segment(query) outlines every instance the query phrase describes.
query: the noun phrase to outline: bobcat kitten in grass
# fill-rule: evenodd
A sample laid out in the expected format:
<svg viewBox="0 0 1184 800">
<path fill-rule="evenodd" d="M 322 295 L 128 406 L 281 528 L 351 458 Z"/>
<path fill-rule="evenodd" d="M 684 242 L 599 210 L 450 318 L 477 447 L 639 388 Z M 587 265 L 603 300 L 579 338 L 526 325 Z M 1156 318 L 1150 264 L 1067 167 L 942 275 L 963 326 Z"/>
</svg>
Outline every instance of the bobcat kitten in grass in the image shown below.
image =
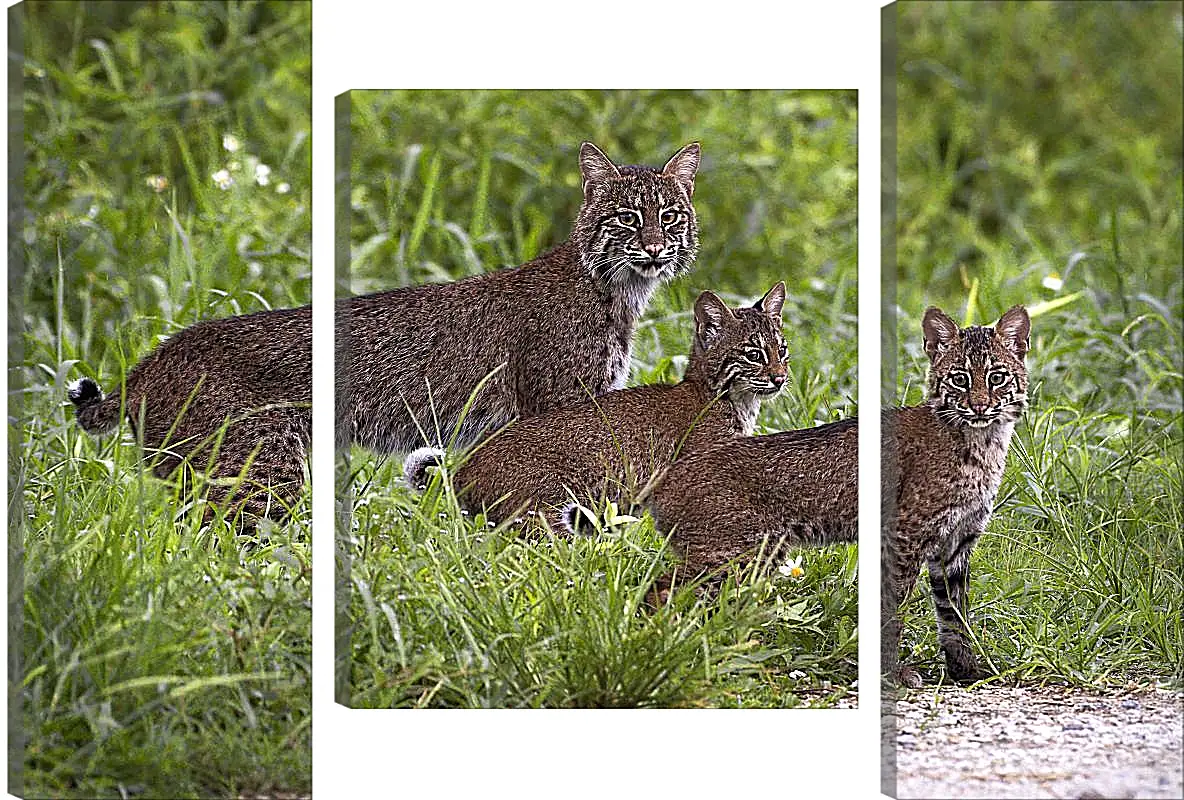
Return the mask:
<svg viewBox="0 0 1184 800">
<path fill-rule="evenodd" d="M 461 448 L 516 419 L 578 402 L 623 386 L 629 369 L 633 331 L 657 285 L 689 270 L 698 252 L 698 229 L 691 198 L 701 153 L 697 142 L 685 146 L 661 168 L 616 165 L 588 141 L 579 150 L 584 198 L 568 241 L 527 263 L 446 284 L 421 285 L 347 299 L 338 304 L 337 434 L 339 447 L 355 443 L 380 452 L 405 453 L 421 445 L 451 443 Z M 493 372 L 462 419 L 462 410 L 480 382 Z"/>
<path fill-rule="evenodd" d="M 883 411 L 885 532 L 882 538 L 883 653 L 887 670 L 894 674 L 900 643 L 899 606 L 911 592 L 923 560 L 927 562 L 934 597 L 939 637 L 951 678 L 969 682 L 982 677 L 965 632 L 970 553 L 989 518 L 1002 475 L 1012 430 L 1026 403 L 1029 318 L 1025 308 L 1017 306 L 1005 313 L 994 328 L 977 326 L 962 330 L 940 309 L 929 307 L 923 318 L 924 347 L 930 359 L 927 400 L 922 405 Z M 854 541 L 857 535 L 857 419 L 807 429 L 742 439 L 675 461 L 648 500 L 657 529 L 671 533 L 671 544 L 685 559 L 686 575 L 717 570 L 730 561 L 752 557 L 766 541 L 770 558 L 786 547 Z M 916 671 L 904 668 L 897 675 L 905 684 L 920 685 Z M 659 597 L 669 586 L 669 576 L 657 583 Z"/>
<path fill-rule="evenodd" d="M 574 528 L 573 503 L 606 498 L 618 502 L 631 502 L 636 491 L 680 452 L 691 452 L 727 439 L 752 433 L 761 401 L 778 393 L 786 380 L 786 345 L 780 329 L 785 286 L 780 282 L 752 306 L 731 310 L 712 292 L 702 292 L 695 305 L 695 328 L 692 351 L 681 383 L 648 385 L 615 391 L 579 405 L 559 409 L 515 423 L 476 448 L 454 473 L 453 481 L 463 506 L 472 511 L 484 509 L 490 518 L 507 519 L 529 507 L 543 514 L 551 527 Z M 440 464 L 444 451 L 424 447 L 407 458 L 406 477 L 412 488 L 423 488 L 428 467 Z"/>
<path fill-rule="evenodd" d="M 311 438 L 311 307 L 268 311 L 198 323 L 168 338 L 128 372 L 123 390 L 105 394 L 94 380 L 85 377 L 68 387 L 80 427 L 94 435 L 117 428 L 123 411 L 135 436 L 145 448 L 156 475 L 165 479 L 184 463 L 213 477 L 206 490 L 209 501 L 244 511 L 250 516 L 283 519 L 303 488 L 305 458 Z"/>
</svg>

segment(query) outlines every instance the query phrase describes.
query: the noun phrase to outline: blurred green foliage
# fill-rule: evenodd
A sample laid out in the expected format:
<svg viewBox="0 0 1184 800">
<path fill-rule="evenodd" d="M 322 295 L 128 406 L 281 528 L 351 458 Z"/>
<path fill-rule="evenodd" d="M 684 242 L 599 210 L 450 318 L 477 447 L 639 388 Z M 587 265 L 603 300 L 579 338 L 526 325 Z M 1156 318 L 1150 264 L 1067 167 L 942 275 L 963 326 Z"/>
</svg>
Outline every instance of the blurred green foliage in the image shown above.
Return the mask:
<svg viewBox="0 0 1184 800">
<path fill-rule="evenodd" d="M 25 38 L 24 82 L 24 216 L 19 229 L 25 245 L 25 281 L 21 291 L 28 328 L 40 339 L 52 315 L 60 252 L 66 332 L 71 341 L 83 340 L 87 357 L 95 361 L 145 315 L 156 321 L 150 333 L 236 312 L 307 303 L 310 295 L 311 87 L 310 5 L 306 3 L 212 2 L 122 2 L 62 3 L 29 1 L 20 6 Z M 227 168 L 235 185 L 221 190 L 212 176 Z M 267 187 L 255 182 L 256 163 L 271 168 Z M 239 141 L 235 153 L 223 147 L 226 133 Z M 126 348 L 142 352 L 143 337 Z"/>
<path fill-rule="evenodd" d="M 1014 302 L 1032 302 L 1052 296 L 1040 283 L 1049 272 L 1059 272 L 1067 292 L 1088 287 L 1104 303 L 1144 289 L 1178 304 L 1181 273 L 1181 167 L 1184 144 L 1182 109 L 1180 3 L 1039 2 L 1031 3 L 922 3 L 905 1 L 898 12 L 898 269 L 901 305 L 925 291 L 930 301 L 956 305 L 965 299 L 969 279 L 980 278 L 984 318 Z"/>
</svg>

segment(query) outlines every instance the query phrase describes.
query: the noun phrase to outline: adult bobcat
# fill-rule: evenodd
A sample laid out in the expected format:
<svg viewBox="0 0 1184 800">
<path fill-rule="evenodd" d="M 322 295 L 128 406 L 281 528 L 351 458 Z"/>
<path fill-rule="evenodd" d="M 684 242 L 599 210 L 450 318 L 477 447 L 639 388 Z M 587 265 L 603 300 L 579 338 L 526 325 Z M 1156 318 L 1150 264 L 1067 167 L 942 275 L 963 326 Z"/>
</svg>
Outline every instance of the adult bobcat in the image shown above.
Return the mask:
<svg viewBox="0 0 1184 800">
<path fill-rule="evenodd" d="M 657 285 L 690 269 L 698 250 L 698 230 L 691 199 L 700 156 L 698 143 L 687 144 L 661 168 L 615 165 L 595 146 L 585 141 L 580 150 L 583 201 L 569 240 L 525 264 L 450 283 L 403 288 L 346 300 L 338 305 L 338 445 L 358 444 L 382 452 L 402 453 L 424 444 L 452 444 L 462 448 L 515 419 L 586 400 L 625 385 L 634 329 Z M 488 379 L 463 417 L 461 411 L 486 375 Z"/>
<path fill-rule="evenodd" d="M 385 452 L 405 452 L 456 425 L 464 405 L 484 376 L 499 369 L 476 398 L 456 439 L 463 445 L 519 416 L 578 401 L 624 384 L 634 327 L 657 284 L 689 269 L 698 250 L 697 225 L 690 199 L 700 156 L 698 144 L 686 145 L 661 169 L 614 165 L 596 146 L 585 142 L 580 151 L 584 201 L 570 240 L 527 264 L 447 284 L 412 287 L 342 300 L 337 305 L 338 444 L 356 443 Z M 130 371 L 122 391 L 105 394 L 90 377 L 76 382 L 68 392 L 81 427 L 98 434 L 118 426 L 121 408 L 152 459 L 156 474 L 165 478 L 183 463 L 212 475 L 208 498 L 258 516 L 280 517 L 301 492 L 311 431 L 311 309 L 307 306 L 202 322 L 171 337 Z"/>
<path fill-rule="evenodd" d="M 551 527 L 574 527 L 576 505 L 601 501 L 630 502 L 641 487 L 674 458 L 753 431 L 760 402 L 779 392 L 786 378 L 785 343 L 780 330 L 785 286 L 780 282 L 753 305 L 731 310 L 713 293 L 704 291 L 696 301 L 693 346 L 683 380 L 677 384 L 655 384 L 614 391 L 589 401 L 519 421 L 476 448 L 456 471 L 452 482 L 464 507 L 502 520 L 529 508 L 543 514 Z M 406 478 L 415 489 L 426 483 L 426 469 L 441 462 L 444 451 L 426 447 L 407 457 Z"/>
<path fill-rule="evenodd" d="M 982 675 L 969 646 L 966 628 L 970 552 L 988 521 L 1003 472 L 1008 445 L 1016 422 L 1026 404 L 1029 316 L 1022 306 L 1006 311 L 995 327 L 972 327 L 962 330 L 938 308 L 928 308 L 923 320 L 924 345 L 930 361 L 927 399 L 922 405 L 884 411 L 882 416 L 885 472 L 883 556 L 883 653 L 886 665 L 894 673 L 900 638 L 899 606 L 912 591 L 922 560 L 927 561 L 935 602 L 939 639 L 951 678 L 968 682 Z M 671 545 L 685 557 L 685 574 L 715 571 L 732 560 L 749 558 L 765 544 L 772 558 L 784 547 L 855 540 L 857 533 L 857 420 L 853 419 L 809 429 L 740 439 L 674 462 L 648 500 L 658 530 L 671 532 Z M 904 683 L 919 684 L 917 672 L 907 668 L 898 674 Z M 659 598 L 670 585 L 669 575 L 657 584 Z"/>
</svg>

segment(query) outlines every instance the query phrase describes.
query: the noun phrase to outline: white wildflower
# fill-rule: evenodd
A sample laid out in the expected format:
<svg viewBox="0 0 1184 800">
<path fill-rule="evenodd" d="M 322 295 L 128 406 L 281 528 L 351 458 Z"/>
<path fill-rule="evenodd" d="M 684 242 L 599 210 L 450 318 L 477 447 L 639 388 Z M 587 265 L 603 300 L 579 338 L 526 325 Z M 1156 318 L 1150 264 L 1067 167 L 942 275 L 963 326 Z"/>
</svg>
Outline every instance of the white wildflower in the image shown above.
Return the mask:
<svg viewBox="0 0 1184 800">
<path fill-rule="evenodd" d="M 280 182 L 276 187 L 276 192 L 279 194 L 287 194 L 291 189 L 290 184 L 286 182 Z"/>
<path fill-rule="evenodd" d="M 221 169 L 211 175 L 215 184 L 219 189 L 226 190 L 234 184 L 234 180 L 227 169 Z"/>
<path fill-rule="evenodd" d="M 146 178 L 146 185 L 157 193 L 161 193 L 167 189 L 169 185 L 168 179 L 162 175 L 151 175 Z"/>
<path fill-rule="evenodd" d="M 232 153 L 238 151 L 241 146 L 240 140 L 232 134 L 227 133 L 223 135 L 222 141 L 222 145 L 225 150 Z"/>
<path fill-rule="evenodd" d="M 1061 290 L 1063 286 L 1063 279 L 1055 272 L 1043 277 L 1042 284 L 1043 287 L 1055 292 Z"/>
<path fill-rule="evenodd" d="M 788 578 L 799 579 L 805 576 L 805 572 L 802 563 L 803 557 L 799 554 L 796 559 L 792 559 L 781 565 L 778 570 L 781 575 Z"/>
</svg>

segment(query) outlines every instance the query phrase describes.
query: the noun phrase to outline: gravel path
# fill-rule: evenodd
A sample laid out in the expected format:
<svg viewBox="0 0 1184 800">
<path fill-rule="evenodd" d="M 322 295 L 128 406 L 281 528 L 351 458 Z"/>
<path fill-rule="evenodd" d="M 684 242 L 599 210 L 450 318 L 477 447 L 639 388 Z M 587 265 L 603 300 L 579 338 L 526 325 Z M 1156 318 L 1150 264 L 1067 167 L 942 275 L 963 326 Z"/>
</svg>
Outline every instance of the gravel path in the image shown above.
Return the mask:
<svg viewBox="0 0 1184 800">
<path fill-rule="evenodd" d="M 970 690 L 955 688 L 907 692 L 897 703 L 897 798 L 1184 798 L 1184 695 L 1177 691 L 1145 688 L 1082 691 L 1065 687 L 981 687 Z"/>
</svg>

